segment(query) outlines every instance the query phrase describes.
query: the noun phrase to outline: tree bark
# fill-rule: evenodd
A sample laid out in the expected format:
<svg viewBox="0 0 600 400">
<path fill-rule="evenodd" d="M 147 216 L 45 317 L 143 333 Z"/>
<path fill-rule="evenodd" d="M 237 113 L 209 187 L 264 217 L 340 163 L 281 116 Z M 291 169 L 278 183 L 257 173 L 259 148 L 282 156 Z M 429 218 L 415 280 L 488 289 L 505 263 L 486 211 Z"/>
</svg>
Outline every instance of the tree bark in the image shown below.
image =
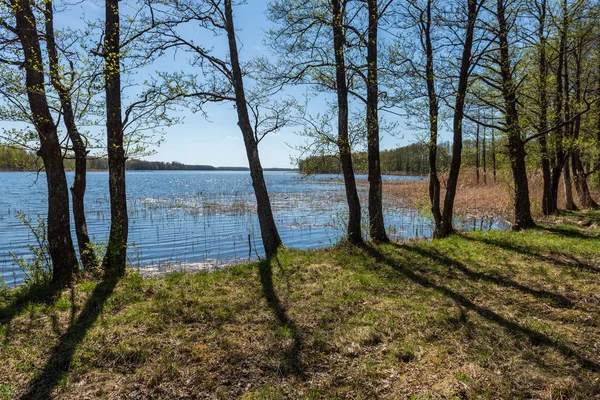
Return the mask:
<svg viewBox="0 0 600 400">
<path fill-rule="evenodd" d="M 16 32 L 23 49 L 25 60 L 26 88 L 34 125 L 37 131 L 40 141 L 40 148 L 38 152 L 44 162 L 48 191 L 48 203 L 47 230 L 49 249 L 53 269 L 52 282 L 59 284 L 70 284 L 78 264 L 70 229 L 69 196 L 58 134 L 49 107 L 44 85 L 44 77 L 43 60 L 35 17 L 31 7 L 31 3 L 27 0 L 11 0 L 11 4 L 16 20 Z"/>
<path fill-rule="evenodd" d="M 581 158 L 581 150 L 579 146 L 578 140 L 580 136 L 581 126 L 581 116 L 577 115 L 573 124 L 573 135 L 574 147 L 571 152 L 571 161 L 572 165 L 574 186 L 578 197 L 579 203 L 582 209 L 597 209 L 598 205 L 591 196 L 584 167 Z M 581 81 L 582 70 L 582 43 L 575 50 L 575 100 L 578 107 L 581 103 L 582 97 Z"/>
<path fill-rule="evenodd" d="M 464 109 L 469 76 L 470 76 L 471 58 L 475 25 L 477 18 L 479 7 L 478 0 L 467 0 L 467 7 L 468 14 L 464 46 L 461 60 L 458 85 L 454 110 L 453 123 L 453 151 L 446 191 L 440 228 L 434 231 L 434 237 L 439 238 L 445 237 L 454 231 L 452 225 L 454 201 L 456 192 L 462 157 L 462 141 L 463 131 L 462 126 L 464 115 Z"/>
<path fill-rule="evenodd" d="M 378 94 L 379 89 L 378 80 L 378 23 L 379 17 L 378 4 L 378 0 L 368 0 L 367 5 L 369 9 L 367 57 L 368 68 L 367 75 L 367 110 L 368 170 L 369 192 L 369 201 L 368 205 L 370 236 L 373 241 L 377 243 L 388 242 L 389 240 L 385 230 L 382 199 L 382 184 L 380 160 L 380 147 L 378 109 Z"/>
<path fill-rule="evenodd" d="M 531 215 L 528 183 L 525 159 L 526 154 L 524 142 L 522 138 L 517 105 L 516 89 L 512 76 L 508 38 L 508 29 L 505 13 L 505 0 L 497 0 L 498 37 L 499 41 L 500 65 L 500 73 L 502 77 L 502 91 L 505 107 L 505 117 L 508 136 L 508 147 L 512 172 L 514 181 L 514 205 L 515 221 L 512 229 L 516 230 L 533 227 L 535 224 Z"/>
<path fill-rule="evenodd" d="M 252 127 L 249 116 L 243 82 L 243 75 L 240 67 L 231 0 L 225 0 L 225 19 L 231 66 L 232 84 L 235 92 L 236 106 L 238 117 L 238 124 L 243 136 L 256 200 L 259 223 L 264 250 L 267 257 L 275 256 L 277 250 L 282 244 L 275 222 L 259 156 L 258 147 L 258 141 Z"/>
<path fill-rule="evenodd" d="M 486 134 L 486 130 L 485 126 L 483 132 L 482 151 L 483 171 L 483 179 L 484 185 L 487 185 L 487 161 L 486 156 L 487 158 L 486 151 L 487 141 Z"/>
<path fill-rule="evenodd" d="M 591 194 L 587 180 L 587 176 L 584 169 L 581 159 L 579 155 L 579 151 L 578 150 L 572 153 L 571 159 L 573 170 L 573 177 L 575 189 L 579 200 L 580 205 L 582 209 L 597 209 L 598 205 L 593 198 Z"/>
<path fill-rule="evenodd" d="M 496 157 L 496 152 L 495 133 L 493 127 L 491 130 L 491 141 L 492 161 L 492 166 L 493 180 L 495 184 L 497 182 L 497 178 Z M 493 124 L 493 113 L 492 115 L 492 126 Z"/>
<path fill-rule="evenodd" d="M 431 29 L 432 21 L 431 10 L 433 0 L 428 0 L 425 12 L 425 21 L 422 21 L 422 31 L 425 37 L 426 69 L 426 74 L 429 111 L 430 134 L 429 147 L 429 167 L 430 171 L 429 176 L 429 193 L 431 204 L 431 209 L 435 225 L 435 231 L 441 230 L 441 221 L 442 217 L 440 205 L 441 198 L 440 193 L 441 186 L 437 172 L 438 128 L 439 104 L 435 84 L 435 79 L 433 49 L 431 38 Z"/>
<path fill-rule="evenodd" d="M 538 67 L 540 76 L 539 89 L 539 104 L 540 108 L 539 127 L 539 132 L 545 132 L 548 128 L 548 96 L 547 92 L 548 70 L 548 63 L 546 53 L 546 46 L 547 40 L 545 30 L 547 6 L 547 0 L 542 0 L 539 5 L 540 15 L 538 16 L 539 22 L 538 34 L 539 42 Z M 552 176 L 550 166 L 550 158 L 548 152 L 548 148 L 546 135 L 541 135 L 538 140 L 540 149 L 543 183 L 542 206 L 542 213 L 545 215 L 551 215 L 556 211 L 555 206 L 556 202 L 553 200 L 552 185 Z"/>
<path fill-rule="evenodd" d="M 343 23 L 344 9 L 343 11 L 339 0 L 331 0 L 333 19 L 332 27 L 333 29 L 333 43 L 335 56 L 336 70 L 336 85 L 338 109 L 338 133 L 337 144 L 340 154 L 340 158 L 344 179 L 346 195 L 349 209 L 349 215 L 347 233 L 347 238 L 350 243 L 354 244 L 358 244 L 362 243 L 361 225 L 361 208 L 356 185 L 351 154 L 351 147 L 349 142 L 348 123 L 348 91 L 346 79 L 346 69 L 344 52 L 345 38 Z"/>
<path fill-rule="evenodd" d="M 480 152 L 479 154 L 480 148 L 480 127 L 481 126 L 477 125 L 476 132 L 476 155 L 475 153 L 476 159 L 476 181 L 477 185 L 479 185 L 480 179 Z"/>
<path fill-rule="evenodd" d="M 556 91 L 555 106 L 556 110 L 555 125 L 558 126 L 565 121 L 564 113 L 565 91 L 569 89 L 564 87 L 564 74 L 563 69 L 565 65 L 566 47 L 568 24 L 567 6 L 566 1 L 563 1 L 562 6 L 563 19 L 562 20 L 557 60 L 556 79 Z M 560 180 L 567 156 L 563 143 L 567 130 L 567 126 L 556 130 L 554 134 L 555 154 L 553 158 L 554 162 L 552 166 L 552 179 L 551 183 L 552 195 L 551 199 L 553 203 L 551 208 L 554 212 L 558 210 L 558 192 Z"/>
<path fill-rule="evenodd" d="M 106 11 L 104 51 L 105 66 L 104 70 L 107 114 L 106 124 L 107 128 L 107 142 L 109 173 L 109 189 L 111 212 L 111 222 L 109 238 L 106 253 L 103 260 L 103 267 L 108 275 L 121 276 L 125 273 L 126 264 L 128 233 L 128 222 L 125 171 L 126 156 L 124 146 L 124 130 L 122 116 L 120 64 L 120 47 L 119 0 L 106 0 Z"/>
<path fill-rule="evenodd" d="M 572 189 L 572 185 L 570 167 L 568 162 L 565 162 L 563 169 L 563 181 L 565 193 L 565 209 L 570 211 L 577 210 L 576 206 L 573 199 Z"/>
<path fill-rule="evenodd" d="M 596 124 L 596 138 L 597 142 L 596 146 L 600 149 L 600 104 L 599 102 L 597 106 L 596 119 L 597 117 Z M 600 187 L 600 169 L 599 169 L 596 175 L 597 175 L 597 185 L 599 189 Z M 598 156 L 596 161 L 597 165 L 600 165 L 600 151 L 598 151 Z M 599 64 L 597 73 L 598 75 L 598 79 L 600 82 L 600 66 Z"/>
<path fill-rule="evenodd" d="M 568 210 L 576 210 L 577 208 L 574 202 L 572 188 L 571 172 L 569 162 L 569 157 L 574 151 L 572 143 L 570 143 L 563 167 L 565 195 L 566 203 L 565 208 Z M 565 46 L 565 53 L 563 70 L 564 82 L 564 121 L 570 121 L 572 116 L 571 109 L 570 86 L 570 78 L 568 60 L 568 54 Z M 574 125 L 572 121 L 565 126 L 565 132 L 564 136 L 571 142 L 573 138 Z M 563 5 L 565 33 L 568 32 L 567 1 L 563 0 Z"/>
<path fill-rule="evenodd" d="M 85 213 L 84 200 L 86 188 L 87 151 L 86 146 L 77 128 L 72 104 L 70 91 L 63 83 L 60 74 L 59 58 L 55 40 L 53 17 L 53 0 L 46 0 L 46 40 L 50 69 L 51 82 L 59 97 L 62 108 L 63 120 L 74 149 L 76 160 L 74 182 L 71 189 L 75 227 L 80 256 L 84 269 L 91 270 L 97 265 L 96 258 L 88 233 Z"/>
</svg>

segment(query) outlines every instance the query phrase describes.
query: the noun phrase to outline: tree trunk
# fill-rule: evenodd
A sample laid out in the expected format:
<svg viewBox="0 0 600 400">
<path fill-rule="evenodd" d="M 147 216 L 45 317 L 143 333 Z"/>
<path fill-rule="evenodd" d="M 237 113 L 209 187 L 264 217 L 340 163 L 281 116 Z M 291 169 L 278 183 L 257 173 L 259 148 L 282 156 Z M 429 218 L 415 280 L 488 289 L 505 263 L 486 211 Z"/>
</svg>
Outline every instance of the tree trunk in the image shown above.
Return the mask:
<svg viewBox="0 0 600 400">
<path fill-rule="evenodd" d="M 584 209 L 595 209 L 599 206 L 592 197 L 588 186 L 587 177 L 580 155 L 581 151 L 578 140 L 580 136 L 581 126 L 581 116 L 577 115 L 573 124 L 573 140 L 575 148 L 571 150 L 571 158 L 574 184 L 581 208 Z M 580 106 L 582 99 L 581 79 L 582 71 L 582 48 L 583 44 L 579 43 L 578 47 L 575 50 L 575 99 L 577 106 Z"/>
<path fill-rule="evenodd" d="M 79 133 L 76 125 L 70 90 L 61 81 L 59 59 L 55 41 L 53 18 L 53 0 L 46 0 L 46 39 L 52 85 L 58 94 L 62 108 L 63 120 L 74 149 L 76 160 L 74 182 L 71 189 L 75 227 L 80 256 L 84 269 L 91 270 L 96 266 L 96 258 L 87 230 L 84 201 L 86 186 L 87 151 L 86 146 Z"/>
<path fill-rule="evenodd" d="M 378 4 L 378 0 L 368 0 L 369 15 L 368 30 L 368 38 L 367 61 L 368 65 L 367 84 L 367 119 L 368 161 L 369 201 L 368 205 L 370 234 L 372 240 L 377 243 L 388 242 L 389 240 L 386 233 L 383 214 L 382 193 L 382 184 L 380 163 L 380 159 L 378 107 L 378 42 L 377 38 L 378 34 L 378 23 L 379 17 Z"/>
<path fill-rule="evenodd" d="M 539 103 L 540 107 L 539 128 L 539 132 L 545 132 L 548 128 L 548 102 L 547 91 L 548 69 L 546 50 L 546 43 L 547 41 L 545 32 L 546 14 L 547 3 L 546 0 L 542 0 L 539 9 L 540 10 L 538 34 L 539 40 L 539 52 L 538 65 L 540 78 L 539 89 Z M 552 199 L 552 180 L 546 135 L 541 135 L 538 140 L 540 149 L 543 183 L 542 206 L 542 214 L 549 215 L 556 211 L 555 206 L 556 202 Z"/>
<path fill-rule="evenodd" d="M 48 203 L 47 230 L 49 249 L 53 269 L 52 282 L 60 284 L 70 284 L 78 265 L 70 229 L 69 197 L 59 138 L 49 107 L 44 86 L 43 60 L 35 18 L 29 0 L 12 0 L 11 5 L 16 18 L 16 31 L 22 46 L 25 58 L 26 89 L 34 124 L 40 140 L 40 148 L 38 153 L 41 157 L 44 163 L 48 188 Z"/>
<path fill-rule="evenodd" d="M 585 173 L 584 168 L 579 155 L 578 150 L 571 155 L 571 159 L 573 170 L 573 176 L 574 184 L 581 208 L 584 209 L 598 209 L 598 204 L 594 200 L 591 195 L 587 181 L 587 176 Z"/>
<path fill-rule="evenodd" d="M 487 142 L 486 133 L 486 129 L 484 126 L 483 134 L 482 151 L 483 171 L 483 179 L 484 185 L 487 185 L 487 170 L 486 149 L 486 140 Z"/>
<path fill-rule="evenodd" d="M 596 124 L 596 134 L 597 144 L 596 146 L 600 148 L 600 104 L 598 104 L 597 109 L 596 115 L 597 119 Z M 600 168 L 597 173 L 597 183 L 599 190 L 600 188 Z M 596 161 L 598 166 L 599 164 L 600 166 L 600 150 Z M 598 72 L 598 76 L 600 82 L 600 67 L 599 65 Z"/>
<path fill-rule="evenodd" d="M 461 60 L 459 76 L 458 89 L 456 95 L 453 120 L 453 151 L 449 175 L 446 187 L 446 191 L 440 228 L 434 232 L 434 237 L 440 238 L 448 236 L 453 230 L 452 222 L 454 202 L 460 169 L 462 154 L 462 126 L 464 114 L 464 108 L 469 76 L 470 76 L 471 56 L 474 32 L 479 6 L 477 0 L 467 0 L 468 6 L 467 5 L 468 16 L 464 46 Z"/>
<path fill-rule="evenodd" d="M 126 159 L 124 145 L 124 136 L 121 103 L 120 54 L 119 0 L 106 0 L 106 17 L 104 50 L 105 66 L 104 70 L 107 114 L 106 124 L 107 128 L 107 141 L 109 176 L 109 190 L 111 210 L 111 222 L 109 238 L 106 252 L 103 262 L 103 266 L 107 274 L 115 276 L 121 276 L 125 273 L 128 235 L 128 222 L 125 171 L 125 165 Z"/>
<path fill-rule="evenodd" d="M 431 204 L 431 209 L 435 225 L 435 231 L 441 230 L 441 220 L 442 218 L 440 204 L 441 197 L 440 192 L 441 187 L 437 172 L 438 127 L 439 105 L 435 85 L 435 80 L 433 50 L 433 46 L 431 40 L 431 30 L 432 18 L 431 16 L 432 0 L 428 0 L 426 11 L 426 19 L 422 24 L 422 31 L 425 36 L 426 70 L 426 76 L 428 96 L 430 130 L 429 153 L 429 166 L 430 172 L 429 189 L 429 193 Z"/>
<path fill-rule="evenodd" d="M 495 184 L 497 182 L 497 178 L 496 157 L 496 151 L 495 136 L 494 129 L 492 129 L 491 132 L 492 162 L 492 166 L 493 180 Z M 493 123 L 493 116 L 492 118 L 492 125 Z"/>
<path fill-rule="evenodd" d="M 525 159 L 525 145 L 521 135 L 517 105 L 516 89 L 512 76 L 508 38 L 508 28 L 505 16 L 505 0 L 497 0 L 498 37 L 499 41 L 500 63 L 500 71 L 502 78 L 502 91 L 505 107 L 505 116 L 508 138 L 508 147 L 514 182 L 514 192 L 515 222 L 512 229 L 517 230 L 536 226 L 531 215 L 528 183 Z"/>
<path fill-rule="evenodd" d="M 225 18 L 231 65 L 232 85 L 235 91 L 236 107 L 238 118 L 238 124 L 243 136 L 256 200 L 259 223 L 264 250 L 268 258 L 274 256 L 277 250 L 282 244 L 275 222 L 259 156 L 257 140 L 250 121 L 243 82 L 243 75 L 240 67 L 231 0 L 225 0 Z"/>
<path fill-rule="evenodd" d="M 481 126 L 477 125 L 476 132 L 476 150 L 475 154 L 476 158 L 476 181 L 477 185 L 479 185 L 480 179 L 480 155 L 479 151 L 480 145 L 480 127 Z"/>
<path fill-rule="evenodd" d="M 563 169 L 563 177 L 564 177 L 563 181 L 565 193 L 565 209 L 571 211 L 577 209 L 574 203 L 572 191 L 572 186 L 570 168 L 568 162 L 565 162 Z"/>
<path fill-rule="evenodd" d="M 568 25 L 567 6 L 566 0 L 562 2 L 562 10 L 563 16 L 560 37 L 557 61 L 556 80 L 556 91 L 555 106 L 556 110 L 555 125 L 559 127 L 565 120 L 564 112 L 565 92 L 569 89 L 564 87 L 564 76 L 563 68 L 565 67 L 566 47 Z M 553 203 L 551 209 L 554 211 L 558 210 L 558 192 L 560 177 L 564 167 L 567 156 L 563 142 L 567 132 L 567 126 L 555 130 L 554 137 L 555 148 L 554 163 L 552 166 L 552 184 L 551 182 L 552 194 L 551 199 Z"/>
<path fill-rule="evenodd" d="M 345 37 L 343 25 L 343 20 L 344 12 L 341 7 L 340 0 L 331 0 L 333 15 L 333 39 L 336 67 L 336 82 L 338 109 L 338 133 L 337 144 L 340 154 L 340 158 L 344 179 L 347 200 L 349 208 L 348 231 L 347 236 L 349 243 L 358 244 L 362 243 L 361 224 L 361 208 L 356 185 L 351 155 L 351 149 L 349 141 L 348 126 L 348 91 L 346 79 L 346 71 L 344 51 L 345 41 Z"/>
</svg>

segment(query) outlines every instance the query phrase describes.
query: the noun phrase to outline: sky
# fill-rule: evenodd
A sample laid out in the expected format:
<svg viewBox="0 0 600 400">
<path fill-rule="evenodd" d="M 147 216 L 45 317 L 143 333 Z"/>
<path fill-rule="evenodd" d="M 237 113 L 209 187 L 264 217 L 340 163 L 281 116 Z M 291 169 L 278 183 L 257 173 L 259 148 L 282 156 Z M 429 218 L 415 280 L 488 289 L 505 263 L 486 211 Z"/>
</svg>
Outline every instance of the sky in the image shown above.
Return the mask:
<svg viewBox="0 0 600 400">
<path fill-rule="evenodd" d="M 176 161 L 188 164 L 201 164 L 219 166 L 247 166 L 247 160 L 241 133 L 237 125 L 237 115 L 232 103 L 220 103 L 209 105 L 205 108 L 208 118 L 198 113 L 194 114 L 191 110 L 182 110 L 178 115 L 184 120 L 180 124 L 166 128 L 163 142 L 156 148 L 154 154 L 143 158 L 148 160 L 165 161 Z M 265 33 L 271 25 L 265 15 L 267 0 L 248 0 L 248 4 L 236 6 L 234 10 L 234 17 L 240 50 L 240 61 L 245 62 L 256 56 L 274 57 L 264 43 Z M 301 127 L 286 127 L 277 134 L 267 136 L 260 144 L 259 149 L 263 167 L 295 167 L 293 160 L 301 154 L 295 147 L 304 143 L 305 139 L 297 134 Z M 171 71 L 178 69 L 185 71 L 193 71 L 178 57 L 168 56 L 160 59 L 151 67 L 138 71 L 134 79 L 141 81 L 151 78 L 156 70 Z M 382 134 L 381 149 L 392 149 L 416 141 L 414 132 L 405 128 L 406 124 L 401 119 L 394 136 Z M 98 18 L 102 19 L 104 15 L 104 3 L 100 1 L 85 1 L 80 4 L 81 9 L 78 13 L 88 19 Z M 192 36 L 197 43 L 210 44 L 218 51 L 226 51 L 225 41 L 199 29 L 197 34 Z M 62 16 L 57 15 L 57 25 L 64 24 L 75 25 L 74 14 L 69 13 Z M 324 105 L 318 102 L 312 107 L 318 109 Z"/>
</svg>

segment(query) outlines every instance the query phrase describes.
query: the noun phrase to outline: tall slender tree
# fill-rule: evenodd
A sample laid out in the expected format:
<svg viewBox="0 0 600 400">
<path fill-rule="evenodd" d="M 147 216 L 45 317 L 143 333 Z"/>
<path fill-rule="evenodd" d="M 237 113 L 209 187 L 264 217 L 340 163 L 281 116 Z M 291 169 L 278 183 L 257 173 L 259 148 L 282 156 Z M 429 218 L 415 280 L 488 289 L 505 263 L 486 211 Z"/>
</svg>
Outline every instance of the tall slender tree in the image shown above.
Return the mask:
<svg viewBox="0 0 600 400">
<path fill-rule="evenodd" d="M 550 210 L 558 210 L 558 193 L 560 180 L 567 157 L 567 153 L 565 149 L 564 143 L 566 128 L 563 123 L 565 122 L 564 111 L 565 92 L 564 83 L 564 69 L 567 45 L 568 23 L 568 15 L 566 0 L 562 2 L 562 15 L 559 32 L 555 78 L 556 86 L 555 101 L 554 99 L 555 126 L 560 128 L 554 130 L 552 139 L 554 143 L 555 151 L 552 160 L 552 176 L 551 183 L 552 195 L 551 199 L 553 203 Z"/>
<path fill-rule="evenodd" d="M 582 127 L 582 115 L 578 113 L 574 117 L 572 128 L 572 136 L 574 147 L 571 152 L 571 164 L 572 168 L 574 185 L 581 208 L 586 209 L 597 209 L 598 205 L 591 195 L 587 180 L 588 175 L 585 170 L 582 160 L 582 139 L 581 135 Z M 578 31 L 573 35 L 572 58 L 574 66 L 574 83 L 575 107 L 580 108 L 583 102 L 583 86 L 584 82 L 583 71 L 585 56 L 593 38 L 592 33 L 594 25 L 580 22 Z M 581 15 L 580 20 L 585 22 L 585 17 Z"/>
<path fill-rule="evenodd" d="M 431 203 L 431 208 L 435 224 L 435 230 L 441 230 L 442 216 L 440 205 L 440 181 L 437 173 L 438 169 L 437 161 L 438 157 L 439 103 L 438 96 L 435 85 L 436 77 L 434 69 L 434 53 L 432 39 L 432 8 L 433 0 L 427 0 L 426 8 L 420 12 L 420 28 L 421 34 L 424 38 L 422 42 L 426 56 L 426 65 L 425 76 L 427 87 L 429 122 L 429 195 Z"/>
<path fill-rule="evenodd" d="M 269 18 L 278 24 L 269 34 L 269 43 L 280 55 L 277 63 L 270 75 L 273 82 L 282 85 L 308 84 L 318 93 L 328 95 L 334 94 L 337 114 L 337 134 L 334 140 L 339 156 L 348 206 L 347 238 L 349 242 L 357 244 L 362 242 L 361 219 L 361 207 L 354 172 L 354 166 L 352 158 L 352 142 L 349 130 L 349 96 L 354 74 L 353 57 L 348 55 L 348 51 L 358 49 L 364 41 L 362 33 L 356 29 L 354 22 L 360 12 L 347 10 L 351 6 L 364 11 L 364 5 L 350 0 L 332 0 L 324 2 L 298 2 L 290 0 L 271 1 L 269 8 Z"/>
<path fill-rule="evenodd" d="M 27 0 L 11 0 L 11 9 L 15 18 L 15 26 L 11 27 L 3 21 L 3 26 L 17 36 L 22 48 L 26 87 L 32 119 L 40 141 L 40 148 L 38 152 L 44 163 L 48 190 L 48 218 L 47 228 L 49 248 L 53 269 L 52 282 L 63 284 L 69 284 L 78 265 L 70 229 L 69 197 L 60 142 L 56 126 L 51 113 L 45 89 L 44 72 L 44 64 L 40 42 L 40 36 L 32 4 Z"/>
<path fill-rule="evenodd" d="M 356 244 L 362 242 L 361 227 L 361 208 L 357 190 L 353 167 L 348 129 L 348 92 L 346 71 L 345 50 L 345 37 L 343 21 L 345 12 L 345 6 L 347 2 L 343 0 L 331 0 L 332 15 L 333 47 L 335 58 L 335 75 L 338 115 L 338 133 L 337 144 L 339 148 L 340 158 L 346 193 L 346 196 L 349 207 L 349 213 L 347 235 L 349 242 Z"/>
<path fill-rule="evenodd" d="M 84 202 L 87 180 L 87 158 L 88 152 L 86 144 L 78 129 L 71 94 L 73 89 L 72 84 L 65 83 L 65 77 L 61 73 L 61 69 L 54 30 L 54 0 L 45 0 L 45 35 L 51 82 L 58 95 L 62 109 L 63 121 L 72 144 L 76 160 L 74 182 L 71 188 L 75 229 L 82 264 L 85 269 L 90 269 L 96 266 L 96 257 L 88 234 Z M 75 75 L 75 71 L 70 70 L 71 76 Z"/>
<path fill-rule="evenodd" d="M 267 256 L 273 256 L 282 243 L 274 219 L 258 151 L 258 144 L 249 117 L 243 82 L 243 75 L 240 67 L 231 0 L 224 0 L 225 28 L 227 35 L 229 47 L 229 54 L 231 65 L 231 82 L 234 90 L 236 107 L 238 118 L 238 124 L 243 135 L 255 194 L 257 202 L 258 215 L 264 249 Z"/>
<path fill-rule="evenodd" d="M 121 49 L 119 0 L 105 0 L 105 36 L 102 54 L 105 62 L 104 70 L 106 101 L 106 119 L 109 174 L 109 187 L 111 218 L 110 231 L 106 253 L 103 260 L 103 267 L 109 275 L 120 276 L 124 274 L 127 260 L 128 222 L 125 170 L 126 155 L 124 144 L 124 129 L 122 115 L 121 88 Z"/>
<path fill-rule="evenodd" d="M 379 103 L 378 58 L 378 37 L 379 11 L 378 0 L 367 0 L 368 14 L 367 62 L 368 66 L 367 81 L 367 133 L 369 196 L 369 201 L 368 205 L 370 234 L 372 240 L 379 243 L 389 241 L 385 228 L 383 213 L 381 168 L 380 161 L 380 152 L 379 117 L 378 113 Z"/>
<path fill-rule="evenodd" d="M 263 246 L 267 257 L 273 256 L 282 244 L 275 221 L 259 155 L 259 144 L 268 134 L 276 132 L 288 122 L 286 114 L 290 107 L 288 103 L 276 104 L 271 102 L 272 92 L 265 92 L 253 85 L 255 90 L 248 91 L 244 83 L 244 78 L 250 78 L 240 60 L 235 25 L 234 8 L 231 0 L 187 0 L 165 3 L 160 0 L 150 2 L 152 19 L 154 26 L 153 33 L 146 43 L 151 53 L 160 54 L 171 49 L 190 54 L 190 63 L 196 72 L 186 72 L 172 71 L 161 73 L 163 81 L 153 86 L 147 93 L 157 94 L 168 102 L 178 102 L 195 110 L 202 110 L 203 105 L 209 102 L 219 103 L 228 102 L 234 104 L 237 116 L 237 123 L 243 138 L 257 205 L 257 211 Z M 225 38 L 225 56 L 195 42 L 193 38 L 187 37 L 186 27 L 200 28 L 200 32 Z"/>
<path fill-rule="evenodd" d="M 552 178 L 550 160 L 546 134 L 542 134 L 548 129 L 548 74 L 547 43 L 546 21 L 547 23 L 547 0 L 538 0 L 534 2 L 534 16 L 537 20 L 538 24 L 538 71 L 539 115 L 538 132 L 541 134 L 538 139 L 540 150 L 543 183 L 542 206 L 542 211 L 544 215 L 549 215 L 555 212 L 556 203 L 553 198 L 552 187 Z"/>
<path fill-rule="evenodd" d="M 504 111 L 506 127 L 508 138 L 508 149 L 514 184 L 514 205 L 515 221 L 513 225 L 513 229 L 529 228 L 535 226 L 531 213 L 527 172 L 525 160 L 525 145 L 520 125 L 517 104 L 518 100 L 513 75 L 508 36 L 511 25 L 507 18 L 507 0 L 497 0 L 496 15 L 498 26 L 498 61 L 502 83 L 502 94 L 504 101 Z"/>
<path fill-rule="evenodd" d="M 442 238 L 447 236 L 454 231 L 452 223 L 454 212 L 454 201 L 456 193 L 462 157 L 463 135 L 463 124 L 465 104 L 469 79 L 472 69 L 472 64 L 473 60 L 472 53 L 474 38 L 475 27 L 479 12 L 482 5 L 482 1 L 472 0 L 467 0 L 467 13 L 465 33 L 459 70 L 458 83 L 455 99 L 453 121 L 453 146 L 452 157 L 449 174 L 446 186 L 446 190 L 441 221 L 439 229 L 435 229 L 434 237 Z"/>
</svg>

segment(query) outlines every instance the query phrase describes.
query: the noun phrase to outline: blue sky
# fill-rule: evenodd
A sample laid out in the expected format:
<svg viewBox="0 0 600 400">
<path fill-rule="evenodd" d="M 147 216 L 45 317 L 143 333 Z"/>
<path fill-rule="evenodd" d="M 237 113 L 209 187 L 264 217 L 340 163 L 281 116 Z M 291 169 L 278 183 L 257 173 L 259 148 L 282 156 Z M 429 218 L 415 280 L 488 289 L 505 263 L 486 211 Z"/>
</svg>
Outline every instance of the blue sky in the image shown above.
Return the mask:
<svg viewBox="0 0 600 400">
<path fill-rule="evenodd" d="M 207 164 L 217 166 L 247 166 L 247 160 L 240 130 L 237 125 L 237 115 L 232 104 L 220 103 L 206 106 L 208 120 L 200 114 L 195 114 L 189 110 L 184 110 L 179 115 L 184 118 L 181 124 L 167 128 L 163 143 L 157 148 L 155 153 L 145 159 L 164 161 L 177 161 L 189 164 Z M 249 0 L 248 4 L 238 6 L 233 10 L 240 48 L 240 58 L 242 62 L 247 61 L 256 56 L 270 56 L 269 50 L 264 44 L 265 32 L 271 23 L 265 18 L 266 0 Z M 292 159 L 299 156 L 299 152 L 293 148 L 306 140 L 295 133 L 300 127 L 289 127 L 274 135 L 267 136 L 261 143 L 259 149 L 263 167 L 293 167 Z M 186 70 L 186 62 L 180 58 L 164 57 L 152 67 L 139 71 L 135 79 L 142 81 L 150 78 L 155 70 L 167 71 L 174 68 Z M 382 135 L 381 149 L 390 149 L 416 141 L 414 132 L 403 129 L 405 124 L 400 121 L 396 136 Z M 104 18 L 103 1 L 91 2 L 85 1 L 81 5 L 85 12 L 86 19 Z M 216 38 L 210 34 L 199 30 L 195 42 L 210 43 L 219 51 L 227 46 L 223 39 Z M 58 21 L 74 26 L 72 18 L 70 21 Z"/>
</svg>

